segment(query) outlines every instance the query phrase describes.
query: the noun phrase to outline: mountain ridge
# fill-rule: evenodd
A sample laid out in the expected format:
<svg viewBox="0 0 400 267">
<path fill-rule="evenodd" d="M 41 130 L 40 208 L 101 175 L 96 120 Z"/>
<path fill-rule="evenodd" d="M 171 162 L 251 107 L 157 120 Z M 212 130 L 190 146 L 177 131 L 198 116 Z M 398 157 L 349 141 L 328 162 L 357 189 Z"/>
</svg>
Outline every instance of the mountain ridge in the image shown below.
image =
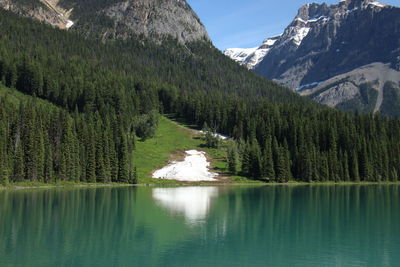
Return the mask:
<svg viewBox="0 0 400 267">
<path fill-rule="evenodd" d="M 361 73 L 368 69 L 364 76 L 369 77 L 371 72 L 371 68 L 376 67 L 374 76 L 384 78 L 378 73 L 383 70 L 379 64 L 384 64 L 400 75 L 400 16 L 400 8 L 370 0 L 346 0 L 333 5 L 321 4 L 307 4 L 302 6 L 294 19 L 285 30 L 281 36 L 258 63 L 251 68 L 257 73 L 301 93 L 303 95 L 314 96 L 313 99 L 321 103 L 331 103 L 330 106 L 339 107 L 350 99 L 344 98 L 340 99 L 348 84 L 342 84 L 338 88 L 337 79 L 330 88 L 331 93 L 316 98 L 315 93 L 321 90 L 321 84 L 333 79 L 337 76 L 348 74 L 352 78 L 355 71 Z M 400 88 L 395 79 L 382 79 L 379 83 L 394 82 L 396 90 Z M 371 86 L 380 96 L 383 86 Z M 357 86 L 357 93 L 352 95 L 359 97 L 361 93 L 358 82 L 353 81 Z M 373 84 L 374 80 L 366 80 L 365 83 Z M 380 111 L 375 109 L 371 110 L 367 109 L 368 112 Z M 348 88 L 354 91 L 353 85 Z M 252 60 L 247 58 L 243 62 Z M 363 108 L 370 105 L 366 103 Z M 311 87 L 316 90 L 310 91 Z"/>
<path fill-rule="evenodd" d="M 207 31 L 196 14 L 185 0 L 169 0 L 161 2 L 157 0 L 106 0 L 100 3 L 92 0 L 81 2 L 77 0 L 34 0 L 30 1 L 26 0 L 0 0 L 0 7 L 22 16 L 29 17 L 46 23 L 61 29 L 70 29 L 84 35 L 93 37 L 104 40 L 111 39 L 126 39 L 138 36 L 143 36 L 158 41 L 171 37 L 176 39 L 181 43 L 185 43 L 199 40 L 210 41 Z"/>
</svg>

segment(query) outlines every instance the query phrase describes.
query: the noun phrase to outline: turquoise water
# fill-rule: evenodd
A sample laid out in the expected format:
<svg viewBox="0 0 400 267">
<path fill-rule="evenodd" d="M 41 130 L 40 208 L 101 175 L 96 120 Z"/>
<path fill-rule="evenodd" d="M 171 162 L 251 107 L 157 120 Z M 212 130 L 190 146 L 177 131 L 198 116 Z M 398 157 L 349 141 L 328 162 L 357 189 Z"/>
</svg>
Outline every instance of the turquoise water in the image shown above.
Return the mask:
<svg viewBox="0 0 400 267">
<path fill-rule="evenodd" d="M 179 266 L 392 266 L 400 266 L 400 187 L 396 185 L 384 186 L 370 186 L 218 187 L 144 188 L 61 189 L 24 191 L 0 191 L 0 266 Z"/>
</svg>

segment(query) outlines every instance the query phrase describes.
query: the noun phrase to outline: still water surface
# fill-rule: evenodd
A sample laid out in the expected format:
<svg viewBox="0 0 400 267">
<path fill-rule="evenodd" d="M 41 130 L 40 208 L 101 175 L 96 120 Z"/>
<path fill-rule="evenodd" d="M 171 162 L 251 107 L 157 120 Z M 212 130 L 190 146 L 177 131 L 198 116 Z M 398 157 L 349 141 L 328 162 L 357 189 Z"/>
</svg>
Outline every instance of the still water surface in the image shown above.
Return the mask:
<svg viewBox="0 0 400 267">
<path fill-rule="evenodd" d="M 310 266 L 400 266 L 400 187 L 396 185 L 369 186 L 223 187 L 136 188 L 59 189 L 27 191 L 0 191 L 0 266 L 141 266 Z"/>
</svg>

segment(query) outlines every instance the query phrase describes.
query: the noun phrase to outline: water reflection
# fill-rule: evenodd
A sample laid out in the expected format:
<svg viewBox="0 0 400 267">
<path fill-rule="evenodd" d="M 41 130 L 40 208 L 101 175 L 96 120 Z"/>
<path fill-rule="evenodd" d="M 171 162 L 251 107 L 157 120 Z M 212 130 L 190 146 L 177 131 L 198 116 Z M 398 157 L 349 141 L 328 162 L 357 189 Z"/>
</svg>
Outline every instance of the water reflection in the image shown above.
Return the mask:
<svg viewBox="0 0 400 267">
<path fill-rule="evenodd" d="M 213 198 L 218 197 L 218 187 L 181 187 L 177 188 L 154 188 L 152 192 L 153 197 L 156 201 L 158 203 L 172 212 L 183 215 L 189 223 L 197 223 L 203 221 L 206 217 L 210 209 Z"/>
<path fill-rule="evenodd" d="M 10 191 L 0 192 L 0 266 L 37 267 L 60 266 L 160 266 L 164 267 L 185 266 L 195 267 L 199 266 L 255 266 L 287 266 L 291 267 L 350 266 L 361 267 L 398 266 L 400 259 L 400 185 L 387 186 L 325 186 L 217 187 L 151 188 L 111 188 L 64 190 Z"/>
</svg>

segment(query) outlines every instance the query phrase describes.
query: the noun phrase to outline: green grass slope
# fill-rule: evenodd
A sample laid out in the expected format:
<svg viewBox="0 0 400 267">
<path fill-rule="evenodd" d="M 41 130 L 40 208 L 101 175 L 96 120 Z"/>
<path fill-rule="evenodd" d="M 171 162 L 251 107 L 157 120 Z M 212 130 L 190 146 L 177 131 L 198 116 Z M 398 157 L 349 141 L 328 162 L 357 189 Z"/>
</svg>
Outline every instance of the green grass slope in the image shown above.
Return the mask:
<svg viewBox="0 0 400 267">
<path fill-rule="evenodd" d="M 134 163 L 137 168 L 138 184 L 162 184 L 166 185 L 185 184 L 181 182 L 167 180 L 153 179 L 151 177 L 154 171 L 167 165 L 170 160 L 183 160 L 184 156 L 184 151 L 194 149 L 206 152 L 211 164 L 212 170 L 220 174 L 221 183 L 261 183 L 257 181 L 253 181 L 241 176 L 230 176 L 227 170 L 226 151 L 227 141 L 223 141 L 218 149 L 208 148 L 204 146 L 204 140 L 202 134 L 171 119 L 163 116 L 160 120 L 156 134 L 154 138 L 143 141 L 137 141 L 134 156 Z M 194 183 L 197 184 L 204 184 L 202 183 Z"/>
</svg>

